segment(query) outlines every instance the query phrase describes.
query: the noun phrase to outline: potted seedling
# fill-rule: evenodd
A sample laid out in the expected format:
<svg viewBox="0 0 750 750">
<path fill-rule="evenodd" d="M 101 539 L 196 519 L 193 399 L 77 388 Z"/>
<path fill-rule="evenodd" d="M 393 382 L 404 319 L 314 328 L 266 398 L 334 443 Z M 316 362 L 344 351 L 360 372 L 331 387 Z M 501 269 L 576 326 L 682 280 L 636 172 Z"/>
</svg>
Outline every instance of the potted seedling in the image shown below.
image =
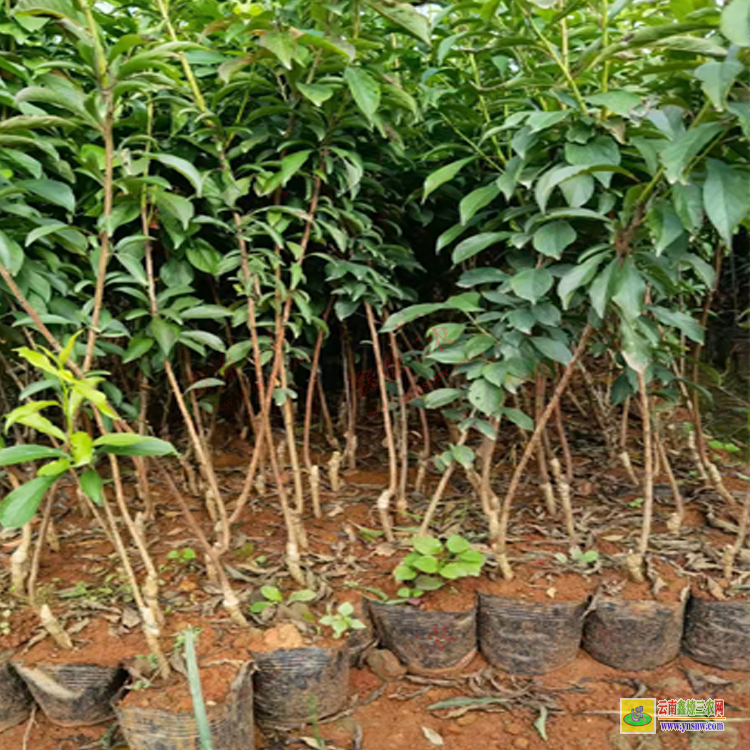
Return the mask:
<svg viewBox="0 0 750 750">
<path fill-rule="evenodd" d="M 365 629 L 366 625 L 355 616 L 354 606 L 348 601 L 335 606 L 329 603 L 325 613 L 314 626 L 315 636 L 303 637 L 301 631 L 291 624 L 280 625 L 268 632 L 250 648 L 258 669 L 254 675 L 255 703 L 258 719 L 265 724 L 283 726 L 298 725 L 337 713 L 347 701 L 350 658 L 345 638 L 351 632 Z M 276 587 L 265 587 L 265 601 L 252 605 L 264 612 L 269 612 L 271 607 L 280 607 L 283 599 Z M 305 595 L 298 602 L 311 599 Z M 311 715 L 311 702 L 315 703 Z M 285 601 L 290 602 L 294 594 Z"/>
<path fill-rule="evenodd" d="M 432 536 L 418 535 L 410 540 L 411 550 L 393 571 L 393 577 L 399 586 L 396 599 L 389 602 L 369 600 L 369 609 L 383 645 L 395 653 L 410 671 L 418 673 L 437 673 L 454 670 L 469 662 L 476 652 L 475 621 L 475 609 L 473 605 L 460 611 L 450 611 L 451 604 L 441 604 L 436 593 L 450 586 L 457 591 L 461 580 L 480 577 L 486 558 L 460 535 L 453 535 L 444 541 Z"/>
</svg>

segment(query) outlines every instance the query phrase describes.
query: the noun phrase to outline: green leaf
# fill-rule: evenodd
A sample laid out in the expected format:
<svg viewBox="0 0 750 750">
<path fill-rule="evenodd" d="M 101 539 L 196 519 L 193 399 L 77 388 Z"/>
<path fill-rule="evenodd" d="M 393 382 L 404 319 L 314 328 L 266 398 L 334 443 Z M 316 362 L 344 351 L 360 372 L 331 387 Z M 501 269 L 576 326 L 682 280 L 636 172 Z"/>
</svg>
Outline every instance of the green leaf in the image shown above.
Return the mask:
<svg viewBox="0 0 750 750">
<path fill-rule="evenodd" d="M 534 424 L 530 417 L 520 410 L 515 408 L 507 407 L 502 407 L 502 414 L 519 427 L 524 430 L 530 431 L 534 429 Z"/>
<path fill-rule="evenodd" d="M 430 392 L 424 397 L 424 404 L 426 408 L 438 408 L 454 401 L 463 395 L 463 391 L 455 388 L 441 388 Z"/>
<path fill-rule="evenodd" d="M 154 339 L 150 338 L 141 338 L 135 337 L 130 340 L 127 349 L 122 359 L 122 363 L 127 363 L 140 358 L 153 347 Z"/>
<path fill-rule="evenodd" d="M 747 214 L 750 207 L 750 195 L 747 172 L 720 161 L 709 159 L 707 163 L 707 176 L 703 190 L 703 200 L 706 213 L 712 223 L 725 243 L 727 247 L 731 247 L 733 235 L 739 223 Z"/>
<path fill-rule="evenodd" d="M 469 575 L 466 564 L 462 562 L 450 562 L 442 567 L 439 574 L 446 579 L 453 580 Z"/>
<path fill-rule="evenodd" d="M 626 319 L 633 321 L 639 317 L 643 311 L 646 291 L 646 282 L 632 260 L 628 257 L 618 277 L 617 287 L 613 297 L 614 303 L 619 307 Z"/>
<path fill-rule="evenodd" d="M 180 316 L 185 319 L 216 320 L 225 317 L 232 317 L 232 312 L 219 305 L 205 304 L 193 307 L 180 312 Z"/>
<path fill-rule="evenodd" d="M 474 462 L 476 457 L 473 450 L 467 446 L 455 445 L 456 446 L 451 446 L 449 452 L 453 459 L 462 466 L 466 468 L 470 467 Z"/>
<path fill-rule="evenodd" d="M 66 209 L 72 213 L 75 209 L 76 203 L 74 193 L 68 184 L 53 180 L 47 179 L 45 180 L 28 180 L 18 181 L 16 185 L 30 192 L 48 202 Z"/>
<path fill-rule="evenodd" d="M 444 303 L 422 303 L 405 308 L 390 316 L 384 325 L 381 327 L 380 332 L 385 333 L 397 330 L 402 325 L 423 316 L 428 315 L 439 310 L 445 309 Z"/>
<path fill-rule="evenodd" d="M 412 545 L 415 551 L 422 555 L 439 555 L 443 550 L 443 544 L 437 539 L 430 536 L 415 536 L 412 540 Z"/>
<path fill-rule="evenodd" d="M 508 232 L 489 232 L 475 235 L 464 240 L 455 248 L 452 254 L 452 261 L 456 265 L 472 257 L 488 247 L 495 244 L 508 237 Z"/>
<path fill-rule="evenodd" d="M 727 95 L 735 79 L 743 71 L 743 64 L 737 61 L 723 60 L 725 61 L 709 61 L 698 67 L 694 72 L 695 77 L 702 82 L 702 87 L 704 92 L 719 111 L 725 110 Z"/>
<path fill-rule="evenodd" d="M 445 544 L 446 548 L 453 554 L 460 554 L 470 550 L 470 543 L 460 535 L 454 534 L 448 538 Z"/>
<path fill-rule="evenodd" d="M 546 256 L 559 259 L 564 249 L 575 241 L 577 234 L 571 225 L 566 221 L 557 220 L 546 223 L 536 230 L 533 240 L 533 244 L 536 250 Z"/>
<path fill-rule="evenodd" d="M 297 83 L 297 88 L 303 95 L 317 106 L 320 106 L 334 95 L 335 91 L 334 87 L 330 85 L 310 83 L 312 84 Z"/>
<path fill-rule="evenodd" d="M 414 569 L 402 564 L 397 566 L 393 573 L 395 579 L 399 581 L 406 581 L 415 579 L 417 577 L 417 573 Z"/>
<path fill-rule="evenodd" d="M 293 592 L 288 598 L 289 603 L 297 602 L 301 602 L 303 603 L 311 601 L 316 598 L 315 592 L 309 589 L 304 589 L 299 591 Z M 341 605 L 342 607 L 345 605 Z"/>
<path fill-rule="evenodd" d="M 380 102 L 381 92 L 379 83 L 367 72 L 362 68 L 347 67 L 344 73 L 344 78 L 357 105 L 371 124 Z"/>
<path fill-rule="evenodd" d="M 694 157 L 698 155 L 707 144 L 717 136 L 725 131 L 724 125 L 720 123 L 705 123 L 692 128 L 673 140 L 671 144 L 660 151 L 659 155 L 665 170 L 665 175 L 671 184 L 683 180 L 684 171 Z"/>
<path fill-rule="evenodd" d="M 197 381 L 188 387 L 183 393 L 187 393 L 193 390 L 198 390 L 211 387 L 221 386 L 226 385 L 224 381 L 217 378 L 205 378 Z"/>
<path fill-rule="evenodd" d="M 598 107 L 604 107 L 614 113 L 624 117 L 628 117 L 633 109 L 639 106 L 641 101 L 641 97 L 628 91 L 622 90 L 611 90 L 609 91 L 584 97 L 586 101 Z"/>
<path fill-rule="evenodd" d="M 429 46 L 431 45 L 430 24 L 429 19 L 414 8 L 410 4 L 393 0 L 367 0 L 367 4 L 378 13 L 402 28 L 406 32 Z"/>
<path fill-rule="evenodd" d="M 151 158 L 156 160 L 165 165 L 174 169 L 180 173 L 192 184 L 197 196 L 201 196 L 203 189 L 203 180 L 197 169 L 186 159 L 168 154 L 159 153 L 157 154 L 151 154 Z"/>
<path fill-rule="evenodd" d="M 497 414 L 502 404 L 504 395 L 502 389 L 494 385 L 487 379 L 482 377 L 473 381 L 469 389 L 468 398 L 469 402 L 479 411 L 485 415 L 491 416 Z"/>
<path fill-rule="evenodd" d="M 704 332 L 699 322 L 692 318 L 689 314 L 676 310 L 671 310 L 668 308 L 654 305 L 651 309 L 659 321 L 666 325 L 677 328 L 686 336 L 697 343 L 704 344 Z"/>
<path fill-rule="evenodd" d="M 617 272 L 620 267 L 621 261 L 615 258 L 596 278 L 591 284 L 589 292 L 593 308 L 599 317 L 603 319 L 605 315 L 606 308 L 610 301 L 614 289 Z"/>
<path fill-rule="evenodd" d="M 104 496 L 102 479 L 95 469 L 91 468 L 81 474 L 79 478 L 80 484 L 83 491 L 96 505 L 100 506 L 103 504 Z"/>
<path fill-rule="evenodd" d="M 557 166 L 549 170 L 542 175 L 537 182 L 535 190 L 535 197 L 541 212 L 545 214 L 547 202 L 554 188 L 565 181 L 585 171 L 588 168 L 584 166 Z"/>
<path fill-rule="evenodd" d="M 87 432 L 81 431 L 77 431 L 70 436 L 70 446 L 75 468 L 91 463 L 93 456 L 93 441 L 91 437 Z"/>
<path fill-rule="evenodd" d="M 564 344 L 554 339 L 543 337 L 532 337 L 531 341 L 535 347 L 546 357 L 567 366 L 572 358 L 570 351 Z"/>
<path fill-rule="evenodd" d="M 547 129 L 566 119 L 570 115 L 570 110 L 561 110 L 548 112 L 542 111 L 535 112 L 528 117 L 525 124 L 530 128 L 531 133 L 539 132 Z"/>
<path fill-rule="evenodd" d="M 290 32 L 284 31 L 266 31 L 261 34 L 259 41 L 260 46 L 268 50 L 273 53 L 287 70 L 292 70 L 292 60 L 294 52 L 294 40 Z"/>
<path fill-rule="evenodd" d="M 429 174 L 424 183 L 422 200 L 424 201 L 432 192 L 445 183 L 453 179 L 464 166 L 473 161 L 476 157 L 468 157 L 454 161 Z"/>
<path fill-rule="evenodd" d="M 180 335 L 180 328 L 174 324 L 168 322 L 158 317 L 154 317 L 151 322 L 151 331 L 161 350 L 162 354 L 165 358 L 169 357 L 172 350 Z"/>
<path fill-rule="evenodd" d="M 158 438 L 131 433 L 110 433 L 97 438 L 93 444 L 95 448 L 100 448 L 103 452 L 117 455 L 144 456 L 178 455 L 176 450 L 170 442 Z"/>
<path fill-rule="evenodd" d="M 23 251 L 19 244 L 0 229 L 0 264 L 9 271 L 12 276 L 16 276 L 20 272 L 24 262 L 25 256 Z"/>
<path fill-rule="evenodd" d="M 548 292 L 553 283 L 553 275 L 545 268 L 528 268 L 519 272 L 512 277 L 510 283 L 513 290 L 518 296 L 535 304 L 539 300 Z"/>
<path fill-rule="evenodd" d="M 277 587 L 266 585 L 260 588 L 261 593 L 266 599 L 270 601 L 279 603 L 283 601 L 282 595 L 279 589 Z"/>
<path fill-rule="evenodd" d="M 417 590 L 426 591 L 432 591 L 440 589 L 443 585 L 443 581 L 435 577 L 427 575 L 418 575 L 414 582 L 414 585 Z"/>
<path fill-rule="evenodd" d="M 424 555 L 414 562 L 413 565 L 416 569 L 424 573 L 431 574 L 438 572 L 439 564 L 436 557 L 429 555 Z"/>
<path fill-rule="evenodd" d="M 156 204 L 161 211 L 174 217 L 181 225 L 183 230 L 187 230 L 188 226 L 194 215 L 194 207 L 192 203 L 184 197 L 165 191 L 159 191 L 156 196 Z"/>
<path fill-rule="evenodd" d="M 750 0 L 731 0 L 731 2 L 724 7 L 721 14 L 720 27 L 722 34 L 731 42 L 741 47 L 746 47 L 750 46 Z"/>
<path fill-rule="evenodd" d="M 480 210 L 489 204 L 499 195 L 500 191 L 496 184 L 492 184 L 476 189 L 463 198 L 459 205 L 461 224 L 464 225 Z"/>
<path fill-rule="evenodd" d="M 558 293 L 562 302 L 563 308 L 567 310 L 574 294 L 577 289 L 588 284 L 594 276 L 600 264 L 606 257 L 604 253 L 600 253 L 581 263 L 577 264 L 570 269 L 561 280 L 558 289 Z"/>
<path fill-rule="evenodd" d="M 40 445 L 30 444 L 28 445 L 18 445 L 0 449 L 0 466 L 7 466 L 25 462 L 34 461 L 45 458 L 55 458 L 67 456 L 62 450 Z"/>
<path fill-rule="evenodd" d="M 56 476 L 37 477 L 21 485 L 9 493 L 0 504 L 0 525 L 6 528 L 19 528 L 25 525 L 34 515 L 46 492 L 56 480 Z"/>
</svg>

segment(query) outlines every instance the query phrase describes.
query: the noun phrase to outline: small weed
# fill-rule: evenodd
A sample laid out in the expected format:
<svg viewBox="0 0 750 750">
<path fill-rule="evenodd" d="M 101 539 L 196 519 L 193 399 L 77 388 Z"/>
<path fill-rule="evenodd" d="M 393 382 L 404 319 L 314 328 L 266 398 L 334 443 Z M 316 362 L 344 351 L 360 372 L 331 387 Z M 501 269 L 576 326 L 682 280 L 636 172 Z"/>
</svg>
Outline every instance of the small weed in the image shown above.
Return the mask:
<svg viewBox="0 0 750 750">
<path fill-rule="evenodd" d="M 361 630 L 366 628 L 366 625 L 353 616 L 354 612 L 353 605 L 347 601 L 338 606 L 334 614 L 330 603 L 327 608 L 327 614 L 319 619 L 321 625 L 327 626 L 333 629 L 333 637 L 337 639 L 341 637 L 350 630 Z"/>
</svg>

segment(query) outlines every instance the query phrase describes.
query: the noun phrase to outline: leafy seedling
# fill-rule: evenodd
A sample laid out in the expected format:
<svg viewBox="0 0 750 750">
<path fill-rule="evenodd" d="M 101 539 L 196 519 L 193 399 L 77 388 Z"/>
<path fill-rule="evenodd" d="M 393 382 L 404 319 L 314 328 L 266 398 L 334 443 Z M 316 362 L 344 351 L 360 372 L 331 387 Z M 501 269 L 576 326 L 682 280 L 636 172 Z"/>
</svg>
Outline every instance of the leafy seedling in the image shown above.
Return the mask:
<svg viewBox="0 0 750 750">
<path fill-rule="evenodd" d="M 403 598 L 419 597 L 425 592 L 440 589 L 446 582 L 470 576 L 479 576 L 485 561 L 484 555 L 480 552 L 472 549 L 468 541 L 459 535 L 453 535 L 444 543 L 432 536 L 417 536 L 412 539 L 412 550 L 392 573 L 397 581 L 409 582 L 409 586 L 399 588 L 398 595 Z"/>
<path fill-rule="evenodd" d="M 562 553 L 556 553 L 553 558 L 563 565 L 571 565 L 580 568 L 586 569 L 590 566 L 595 566 L 599 559 L 599 554 L 597 550 L 590 550 L 583 552 L 579 547 L 575 546 L 569 550 L 569 556 Z"/>
<path fill-rule="evenodd" d="M 330 604 L 327 607 L 327 614 L 320 618 L 319 624 L 333 628 L 333 637 L 337 639 L 341 637 L 350 630 L 362 630 L 367 626 L 354 616 L 354 609 L 352 604 L 348 602 L 344 602 L 337 607 L 335 613 L 332 612 L 332 608 Z"/>
<path fill-rule="evenodd" d="M 276 586 L 267 585 L 260 588 L 260 593 L 265 599 L 252 604 L 250 609 L 253 614 L 261 614 L 271 607 L 276 607 L 285 603 L 288 605 L 297 602 L 304 603 L 312 601 L 316 596 L 315 592 L 309 589 L 304 589 L 294 592 L 285 600 L 280 590 Z"/>
</svg>

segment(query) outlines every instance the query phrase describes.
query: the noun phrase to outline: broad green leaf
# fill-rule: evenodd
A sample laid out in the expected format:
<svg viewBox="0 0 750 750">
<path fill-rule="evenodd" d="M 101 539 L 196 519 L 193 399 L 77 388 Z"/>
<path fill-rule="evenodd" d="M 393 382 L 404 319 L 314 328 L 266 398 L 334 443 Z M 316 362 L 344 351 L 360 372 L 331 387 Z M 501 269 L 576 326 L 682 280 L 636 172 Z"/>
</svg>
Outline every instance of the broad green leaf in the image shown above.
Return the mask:
<svg viewBox="0 0 750 750">
<path fill-rule="evenodd" d="M 746 47 L 750 46 L 750 0 L 732 0 L 723 7 L 721 15 L 720 28 L 723 35 L 731 42 L 741 47 Z"/>
<path fill-rule="evenodd" d="M 182 174 L 192 185 L 195 191 L 197 196 L 201 196 L 203 189 L 203 180 L 197 169 L 188 160 L 169 154 L 158 153 L 150 155 L 152 158 Z"/>
<path fill-rule="evenodd" d="M 461 562 L 451 562 L 442 567 L 439 574 L 446 579 L 453 580 L 469 575 L 469 571 L 466 564 Z"/>
<path fill-rule="evenodd" d="M 452 254 L 452 261 L 456 265 L 472 257 L 488 247 L 493 245 L 508 237 L 508 232 L 490 232 L 486 233 L 481 233 L 467 238 L 457 245 Z"/>
<path fill-rule="evenodd" d="M 566 366 L 570 361 L 572 356 L 568 348 L 562 343 L 554 339 L 543 337 L 532 337 L 531 341 L 535 347 L 547 358 L 560 363 Z"/>
<path fill-rule="evenodd" d="M 103 481 L 98 473 L 95 469 L 91 468 L 80 474 L 79 480 L 82 490 L 97 506 L 102 506 L 104 498 Z"/>
<path fill-rule="evenodd" d="M 0 466 L 7 466 L 25 462 L 34 461 L 45 458 L 55 458 L 64 457 L 66 454 L 61 450 L 45 446 L 31 444 L 29 445 L 18 445 L 0 449 Z"/>
<path fill-rule="evenodd" d="M 721 133 L 725 132 L 725 127 L 720 123 L 705 123 L 691 129 L 675 139 L 670 145 L 660 151 L 660 158 L 665 170 L 665 175 L 670 183 L 682 181 L 685 170 L 693 158 L 697 156 L 708 143 Z"/>
<path fill-rule="evenodd" d="M 145 456 L 177 455 L 177 452 L 170 442 L 158 438 L 131 433 L 109 433 L 98 438 L 93 442 L 94 447 L 100 449 L 104 452 L 118 455 Z"/>
<path fill-rule="evenodd" d="M 296 83 L 297 89 L 310 101 L 317 106 L 320 106 L 334 95 L 336 89 L 332 86 L 322 84 L 310 83 L 312 84 Z"/>
<path fill-rule="evenodd" d="M 454 534 L 447 539 L 445 545 L 448 550 L 453 553 L 456 554 L 464 553 L 470 549 L 470 545 L 467 540 L 458 534 Z"/>
<path fill-rule="evenodd" d="M 622 353 L 628 365 L 637 372 L 644 373 L 648 367 L 650 360 L 650 349 L 647 340 L 639 333 L 635 327 L 625 316 L 620 319 L 620 325 L 622 345 Z"/>
<path fill-rule="evenodd" d="M 625 90 L 611 90 L 609 91 L 584 97 L 586 101 L 598 107 L 604 107 L 614 113 L 624 117 L 628 117 L 633 109 L 639 106 L 641 102 L 641 97 L 635 94 Z"/>
<path fill-rule="evenodd" d="M 732 237 L 740 221 L 747 216 L 750 206 L 750 186 L 747 172 L 738 168 L 717 160 L 709 159 L 707 163 L 707 177 L 704 184 L 703 199 L 705 210 L 711 222 L 727 246 L 731 247 Z"/>
<path fill-rule="evenodd" d="M 502 405 L 504 394 L 502 389 L 494 385 L 487 379 L 481 377 L 471 383 L 468 394 L 468 400 L 478 411 L 485 415 L 490 416 L 497 414 Z"/>
<path fill-rule="evenodd" d="M 75 196 L 70 186 L 65 183 L 49 179 L 41 180 L 23 180 L 16 183 L 17 186 L 29 191 L 33 194 L 54 205 L 60 206 L 72 213 L 75 209 L 76 203 Z"/>
<path fill-rule="evenodd" d="M 81 431 L 77 431 L 70 436 L 70 446 L 75 468 L 91 463 L 93 456 L 93 441 L 91 437 L 87 432 Z"/>
<path fill-rule="evenodd" d="M 548 199 L 555 187 L 567 180 L 585 171 L 587 167 L 583 166 L 556 166 L 544 173 L 537 182 L 535 190 L 535 197 L 541 212 L 545 214 Z"/>
<path fill-rule="evenodd" d="M 194 208 L 193 203 L 181 196 L 165 191 L 160 191 L 156 197 L 156 203 L 160 210 L 174 217 L 181 225 L 185 231 L 194 215 Z"/>
<path fill-rule="evenodd" d="M 399 26 L 405 31 L 429 46 L 431 45 L 430 22 L 427 16 L 419 12 L 408 3 L 391 0 L 366 0 L 368 5 L 379 14 Z"/>
<path fill-rule="evenodd" d="M 288 603 L 300 602 L 305 603 L 314 600 L 316 596 L 315 592 L 309 589 L 304 589 L 293 592 L 288 598 Z M 344 603 L 339 608 L 340 612 L 344 606 Z"/>
<path fill-rule="evenodd" d="M 415 561 L 412 566 L 423 573 L 432 574 L 438 572 L 439 564 L 437 558 L 431 555 L 424 555 Z"/>
<path fill-rule="evenodd" d="M 379 83 L 365 70 L 361 68 L 347 67 L 344 72 L 344 78 L 357 105 L 371 124 L 380 102 L 381 90 Z"/>
<path fill-rule="evenodd" d="M 9 271 L 12 276 L 16 276 L 20 272 L 24 262 L 25 256 L 23 251 L 19 244 L 4 232 L 0 229 L 0 264 Z"/>
<path fill-rule="evenodd" d="M 474 462 L 476 457 L 474 451 L 467 446 L 463 445 L 450 446 L 450 453 L 454 460 L 462 466 L 466 468 L 470 467 Z M 424 571 L 428 573 L 432 571 Z"/>
<path fill-rule="evenodd" d="M 544 296 L 548 292 L 552 285 L 554 280 L 552 275 L 545 267 L 524 269 L 513 276 L 510 281 L 511 287 L 518 296 L 531 302 L 534 304 Z"/>
<path fill-rule="evenodd" d="M 600 272 L 591 284 L 589 290 L 592 306 L 599 317 L 603 319 L 605 316 L 606 309 L 611 299 L 615 284 L 618 271 L 621 265 L 621 261 L 615 257 L 602 272 Z"/>
<path fill-rule="evenodd" d="M 558 111 L 545 112 L 543 111 L 535 112 L 526 119 L 526 124 L 530 129 L 532 133 L 543 131 L 553 126 L 566 119 L 570 115 L 570 110 L 560 110 Z"/>
<path fill-rule="evenodd" d="M 0 504 L 0 525 L 6 528 L 20 528 L 30 521 L 36 512 L 41 501 L 47 491 L 56 480 L 56 476 L 37 477 L 21 485 L 7 494 Z"/>
<path fill-rule="evenodd" d="M 162 354 L 165 358 L 169 356 L 180 335 L 180 328 L 174 324 L 168 322 L 158 317 L 154 317 L 151 322 L 151 331 L 161 350 Z"/>
<path fill-rule="evenodd" d="M 614 303 L 618 306 L 627 320 L 632 321 L 636 320 L 643 313 L 646 290 L 645 280 L 631 258 L 627 258 L 621 272 L 618 276 L 618 282 L 613 298 Z"/>
<path fill-rule="evenodd" d="M 282 159 L 280 175 L 281 179 L 281 186 L 285 186 L 288 182 L 303 166 L 312 152 L 311 150 L 303 150 L 286 156 Z"/>
<path fill-rule="evenodd" d="M 461 224 L 464 225 L 480 210 L 492 202 L 498 196 L 500 191 L 496 184 L 493 184 L 478 188 L 470 193 L 462 199 L 459 205 Z"/>
<path fill-rule="evenodd" d="M 577 236 L 576 232 L 568 222 L 559 220 L 549 222 L 544 224 L 534 233 L 533 244 L 537 251 L 546 256 L 559 259 L 564 249 L 574 242 Z"/>
<path fill-rule="evenodd" d="M 441 388 L 430 392 L 424 398 L 424 404 L 426 408 L 438 408 L 454 401 L 463 395 L 463 390 L 452 388 Z"/>
<path fill-rule="evenodd" d="M 223 386 L 226 384 L 223 380 L 216 378 L 202 378 L 189 386 L 185 391 L 185 394 L 193 390 L 198 390 L 212 387 Z"/>
<path fill-rule="evenodd" d="M 743 64 L 737 61 L 723 60 L 725 61 L 709 61 L 698 67 L 694 72 L 695 77 L 702 82 L 702 87 L 704 92 L 719 111 L 725 110 L 727 95 L 735 79 L 743 71 Z"/>
<path fill-rule="evenodd" d="M 694 341 L 702 344 L 704 341 L 704 332 L 699 322 L 686 313 L 660 306 L 653 306 L 651 309 L 659 321 L 667 325 L 677 328 L 689 338 Z"/>
<path fill-rule="evenodd" d="M 285 69 L 291 70 L 294 51 L 294 39 L 290 31 L 265 31 L 260 36 L 259 42 L 260 46 L 272 52 L 279 60 Z"/>
<path fill-rule="evenodd" d="M 422 555 L 439 555 L 443 550 L 443 544 L 437 539 L 430 536 L 415 536 L 412 541 L 412 545 L 415 551 Z"/>
<path fill-rule="evenodd" d="M 518 409 L 510 407 L 502 407 L 502 414 L 519 427 L 524 430 L 530 431 L 534 429 L 534 424 L 532 419 L 522 411 Z"/>
<path fill-rule="evenodd" d="M 605 253 L 600 253 L 581 263 L 577 264 L 570 269 L 561 280 L 558 289 L 558 293 L 562 301 L 563 309 L 567 310 L 570 304 L 572 298 L 576 290 L 587 285 L 594 276 L 600 264 L 605 258 Z"/>
<path fill-rule="evenodd" d="M 152 348 L 155 340 L 151 338 L 145 338 L 133 337 L 130 341 L 127 349 L 122 359 L 123 363 L 127 363 L 140 358 Z"/>
<path fill-rule="evenodd" d="M 192 307 L 180 312 L 180 316 L 185 319 L 216 320 L 225 317 L 231 317 L 233 313 L 220 305 L 205 304 Z"/>
<path fill-rule="evenodd" d="M 453 179 L 464 166 L 470 162 L 474 161 L 475 157 L 467 157 L 455 161 L 438 169 L 430 174 L 426 179 L 424 184 L 422 201 L 424 201 L 432 192 L 445 183 Z"/>
<path fill-rule="evenodd" d="M 401 581 L 406 581 L 415 579 L 417 576 L 417 572 L 412 568 L 406 565 L 401 564 L 394 569 L 393 575 L 396 580 Z"/>
<path fill-rule="evenodd" d="M 283 601 L 283 597 L 280 591 L 277 587 L 268 585 L 263 585 L 260 590 L 262 595 L 268 600 L 274 602 L 279 602 L 279 603 Z"/>
<path fill-rule="evenodd" d="M 381 333 L 385 333 L 397 330 L 401 325 L 434 312 L 444 309 L 444 303 L 422 303 L 405 308 L 390 316 L 384 325 L 380 329 Z"/>
</svg>

